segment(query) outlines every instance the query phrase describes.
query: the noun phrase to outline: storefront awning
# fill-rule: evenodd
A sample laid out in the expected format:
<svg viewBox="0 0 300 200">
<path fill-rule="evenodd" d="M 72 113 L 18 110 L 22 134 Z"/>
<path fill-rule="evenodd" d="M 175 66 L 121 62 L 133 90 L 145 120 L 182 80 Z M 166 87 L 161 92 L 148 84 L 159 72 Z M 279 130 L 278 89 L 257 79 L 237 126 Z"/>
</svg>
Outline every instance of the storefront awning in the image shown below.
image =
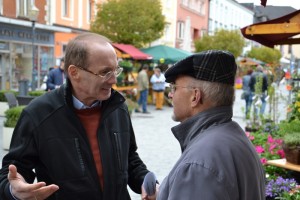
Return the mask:
<svg viewBox="0 0 300 200">
<path fill-rule="evenodd" d="M 117 49 L 120 51 L 124 52 L 124 53 L 129 55 L 132 59 L 137 60 L 148 60 L 152 59 L 152 56 L 149 55 L 140 51 L 140 50 L 133 46 L 128 44 L 121 44 L 113 43 L 112 45 Z"/>
<path fill-rule="evenodd" d="M 248 39 L 258 42 L 263 45 L 273 48 L 275 44 L 276 45 L 291 44 L 300 44 L 300 37 L 293 37 L 300 35 L 300 10 L 294 12 L 276 19 L 270 20 L 265 22 L 253 24 L 245 27 L 241 29 L 243 36 Z"/>
</svg>

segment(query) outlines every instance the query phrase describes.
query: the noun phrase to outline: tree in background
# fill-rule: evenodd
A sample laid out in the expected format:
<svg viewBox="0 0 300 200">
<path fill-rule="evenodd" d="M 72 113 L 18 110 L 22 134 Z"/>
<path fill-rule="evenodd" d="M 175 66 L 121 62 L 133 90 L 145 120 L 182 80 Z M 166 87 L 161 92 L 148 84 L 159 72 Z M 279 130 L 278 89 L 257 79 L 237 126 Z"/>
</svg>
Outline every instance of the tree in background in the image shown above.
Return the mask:
<svg viewBox="0 0 300 200">
<path fill-rule="evenodd" d="M 255 47 L 251 49 L 247 54 L 248 57 L 263 61 L 263 62 L 268 63 L 272 65 L 274 64 L 277 65 L 279 64 L 281 56 L 282 56 L 280 51 L 276 49 L 265 47 L 261 47 L 259 48 Z"/>
<path fill-rule="evenodd" d="M 137 47 L 142 47 L 146 44 L 151 42 L 157 39 L 161 38 L 165 27 L 165 18 L 162 14 L 162 9 L 160 0 L 109 0 L 105 3 L 98 5 L 98 10 L 97 15 L 95 21 L 91 25 L 91 31 L 103 35 L 107 37 L 114 42 L 118 43 L 131 44 Z"/>
<path fill-rule="evenodd" d="M 242 54 L 243 48 L 246 45 L 245 40 L 238 30 L 230 30 L 232 31 L 222 29 L 216 31 L 214 35 L 210 36 L 205 34 L 202 38 L 195 41 L 195 48 L 196 52 L 213 49 L 226 50 L 230 52 L 236 57 L 240 56 Z"/>
</svg>

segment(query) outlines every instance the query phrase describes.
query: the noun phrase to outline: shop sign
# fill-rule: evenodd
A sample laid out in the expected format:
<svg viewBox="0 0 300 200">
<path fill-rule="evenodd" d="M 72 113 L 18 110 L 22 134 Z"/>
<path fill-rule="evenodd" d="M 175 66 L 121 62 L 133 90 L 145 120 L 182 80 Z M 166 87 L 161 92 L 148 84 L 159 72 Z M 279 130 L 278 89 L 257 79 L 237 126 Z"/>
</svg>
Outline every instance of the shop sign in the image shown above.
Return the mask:
<svg viewBox="0 0 300 200">
<path fill-rule="evenodd" d="M 0 24 L 0 40 L 11 40 L 25 42 L 32 42 L 32 29 L 30 28 L 18 26 L 11 26 L 4 24 Z M 53 32 L 49 32 L 38 29 L 35 29 L 35 43 L 44 44 L 54 45 L 54 36 Z"/>
</svg>

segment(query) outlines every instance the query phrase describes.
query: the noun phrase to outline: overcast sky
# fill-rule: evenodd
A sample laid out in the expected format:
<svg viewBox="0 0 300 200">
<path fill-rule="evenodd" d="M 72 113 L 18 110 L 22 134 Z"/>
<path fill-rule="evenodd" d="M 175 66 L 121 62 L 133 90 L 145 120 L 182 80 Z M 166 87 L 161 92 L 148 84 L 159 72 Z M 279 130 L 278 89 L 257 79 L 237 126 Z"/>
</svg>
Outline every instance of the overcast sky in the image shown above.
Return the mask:
<svg viewBox="0 0 300 200">
<path fill-rule="evenodd" d="M 267 5 L 280 6 L 290 6 L 298 10 L 300 9 L 300 0 L 267 0 Z M 260 5 L 261 1 L 259 0 L 237 0 L 238 2 L 243 3 L 254 3 L 256 5 Z"/>
</svg>

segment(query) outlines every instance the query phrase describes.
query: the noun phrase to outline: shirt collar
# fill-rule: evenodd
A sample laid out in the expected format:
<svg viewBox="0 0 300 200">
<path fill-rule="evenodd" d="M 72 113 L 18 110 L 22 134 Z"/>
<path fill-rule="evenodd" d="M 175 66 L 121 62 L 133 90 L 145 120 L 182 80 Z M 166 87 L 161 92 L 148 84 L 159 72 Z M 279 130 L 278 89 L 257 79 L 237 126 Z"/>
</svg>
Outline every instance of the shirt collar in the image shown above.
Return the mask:
<svg viewBox="0 0 300 200">
<path fill-rule="evenodd" d="M 87 106 L 85 105 L 79 100 L 74 96 L 72 95 L 73 104 L 76 109 L 80 110 L 84 109 L 93 108 L 99 106 L 100 108 L 101 104 L 101 101 L 98 100 L 94 102 L 91 106 Z"/>
</svg>

